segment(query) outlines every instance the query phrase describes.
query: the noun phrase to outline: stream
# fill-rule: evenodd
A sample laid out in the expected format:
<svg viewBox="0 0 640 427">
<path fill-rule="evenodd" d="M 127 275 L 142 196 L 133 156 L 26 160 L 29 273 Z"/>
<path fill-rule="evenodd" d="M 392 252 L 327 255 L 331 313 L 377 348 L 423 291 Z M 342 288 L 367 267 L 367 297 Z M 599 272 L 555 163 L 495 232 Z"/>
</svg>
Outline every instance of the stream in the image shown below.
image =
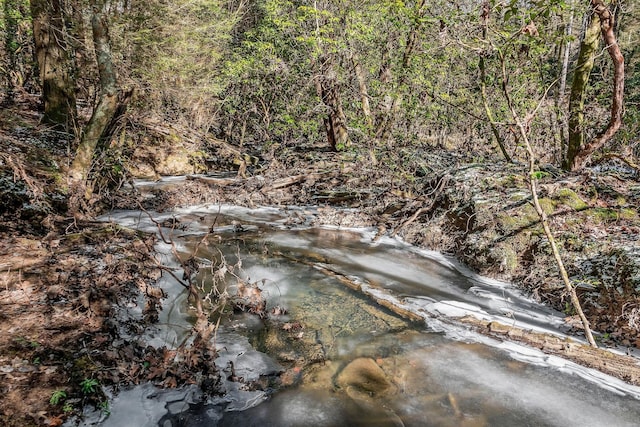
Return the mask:
<svg viewBox="0 0 640 427">
<path fill-rule="evenodd" d="M 315 208 L 257 209 L 215 205 L 152 214 L 155 220 L 169 226 L 163 230 L 184 257 L 195 252 L 201 268 L 196 278 L 205 293 L 235 295 L 238 281 L 258 287 L 267 304 L 265 317 L 226 308 L 210 320 L 220 323 L 215 339 L 224 395 L 206 397 L 194 386 L 164 391 L 147 384 L 112 393 L 109 414 L 88 411 L 82 425 L 175 427 L 180 426 L 637 426 L 640 419 L 640 389 L 601 373 L 521 345 L 491 339 L 446 321 L 447 317 L 467 314 L 564 336 L 566 329 L 562 314 L 538 304 L 508 284 L 478 276 L 450 258 L 405 244 L 399 239 L 385 237 L 374 242 L 374 230 L 311 226 Z M 175 346 L 187 340 L 194 318 L 185 289 L 167 274 L 159 284 L 167 293 L 159 323 L 145 337 L 152 346 Z M 157 226 L 139 211 L 114 211 L 101 219 L 156 233 Z M 157 244 L 164 264 L 178 267 L 168 244 Z M 411 322 L 382 306 L 379 301 L 412 314 Z M 210 229 L 208 244 L 199 243 Z M 355 290 L 345 284 L 356 284 L 361 290 Z"/>
</svg>

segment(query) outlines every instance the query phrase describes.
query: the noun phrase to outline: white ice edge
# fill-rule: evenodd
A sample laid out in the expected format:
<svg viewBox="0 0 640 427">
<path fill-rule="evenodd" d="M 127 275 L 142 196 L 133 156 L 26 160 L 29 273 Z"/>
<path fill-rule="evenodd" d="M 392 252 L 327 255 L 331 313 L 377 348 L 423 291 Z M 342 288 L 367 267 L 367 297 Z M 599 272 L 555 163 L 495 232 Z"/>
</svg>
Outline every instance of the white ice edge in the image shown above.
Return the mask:
<svg viewBox="0 0 640 427">
<path fill-rule="evenodd" d="M 434 329 L 444 333 L 450 339 L 479 342 L 505 351 L 508 355 L 516 360 L 528 363 L 551 368 L 576 375 L 605 389 L 621 395 L 628 395 L 640 400 L 640 387 L 629 384 L 617 378 L 594 369 L 584 367 L 561 357 L 547 354 L 537 349 L 509 341 L 502 341 L 471 332 L 461 326 L 457 326 L 438 321 L 430 316 L 444 316 L 449 318 L 462 317 L 470 315 L 482 320 L 491 321 L 497 321 L 506 324 L 563 337 L 555 331 L 526 324 L 504 317 L 490 315 L 474 305 L 456 301 L 443 301 L 417 305 L 410 302 L 404 302 L 391 295 L 385 293 L 364 283 L 361 283 L 362 292 L 379 300 L 385 300 L 398 307 L 423 317 L 428 326 L 434 323 Z"/>
<path fill-rule="evenodd" d="M 471 315 L 481 320 L 494 321 L 564 337 L 555 331 L 530 324 L 521 320 L 510 317 L 491 315 L 475 305 L 456 301 L 442 301 L 436 302 L 415 298 L 409 298 L 403 301 L 379 289 L 370 286 L 359 278 L 352 278 L 361 284 L 362 292 L 380 300 L 385 300 L 398 307 L 423 317 L 427 325 L 443 332 L 451 339 L 480 342 L 504 350 L 514 359 L 549 367 L 573 373 L 608 390 L 640 399 L 640 387 L 630 385 L 621 380 L 596 370 L 583 367 L 560 357 L 547 355 L 540 351 L 520 344 L 492 339 L 437 320 L 433 316 L 442 316 L 450 318 Z M 438 252 L 415 247 L 396 237 L 383 236 L 374 243 L 375 230 L 371 228 L 346 227 L 333 225 L 313 226 L 285 226 L 281 224 L 288 219 L 287 211 L 301 210 L 311 214 L 314 209 L 306 207 L 289 207 L 285 210 L 274 207 L 251 208 L 222 204 L 205 204 L 184 208 L 180 208 L 162 213 L 150 212 L 155 221 L 160 221 L 184 214 L 231 214 L 238 217 L 251 216 L 251 223 L 259 223 L 281 229 L 301 230 L 314 228 L 349 231 L 360 234 L 364 242 L 376 245 L 384 244 L 409 250 L 421 256 L 435 261 L 485 285 L 517 293 L 520 298 L 524 297 L 511 284 L 481 276 L 473 272 L 458 262 Z M 103 221 L 113 221 L 124 226 L 142 230 L 156 232 L 158 227 L 150 221 L 147 214 L 141 213 L 135 217 L 131 216 L 132 211 L 113 211 L 99 218 Z M 256 218 L 256 214 L 263 214 L 279 216 L 278 220 L 260 218 Z M 611 352 L 621 354 L 620 350 Z"/>
</svg>

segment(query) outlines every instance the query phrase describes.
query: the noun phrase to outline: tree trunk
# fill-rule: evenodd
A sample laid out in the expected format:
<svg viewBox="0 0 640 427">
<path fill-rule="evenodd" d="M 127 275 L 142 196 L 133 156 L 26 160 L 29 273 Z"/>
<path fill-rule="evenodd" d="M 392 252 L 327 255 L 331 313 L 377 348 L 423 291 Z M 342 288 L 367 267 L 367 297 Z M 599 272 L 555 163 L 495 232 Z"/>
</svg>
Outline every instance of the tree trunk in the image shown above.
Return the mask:
<svg viewBox="0 0 640 427">
<path fill-rule="evenodd" d="M 92 18 L 92 29 L 100 82 L 100 94 L 99 101 L 93 112 L 92 116 L 84 131 L 70 170 L 70 178 L 75 192 L 84 193 L 85 200 L 91 197 L 91 189 L 85 184 L 92 164 L 92 160 L 98 144 L 105 130 L 111 122 L 118 107 L 118 92 L 116 82 L 116 76 L 111 55 L 106 14 L 102 7 L 95 7 Z"/>
<path fill-rule="evenodd" d="M 362 111 L 365 119 L 366 126 L 368 131 L 372 131 L 371 130 L 373 126 L 373 122 L 369 100 L 368 89 L 365 74 L 355 53 L 351 52 L 350 55 L 350 59 L 353 65 L 355 74 L 357 80 L 361 102 Z"/>
<path fill-rule="evenodd" d="M 42 90 L 42 98 L 44 105 L 44 111 L 43 122 L 70 130 L 74 129 L 76 114 L 75 83 L 72 77 L 72 62 L 64 26 L 64 18 L 60 0 L 31 0 L 30 5 L 33 24 L 33 34 Z"/>
<path fill-rule="evenodd" d="M 560 99 L 564 96 L 566 89 L 566 84 L 568 72 L 568 68 L 571 48 L 571 42 L 570 38 L 572 35 L 573 27 L 574 13 L 573 2 L 570 2 L 570 17 L 569 22 L 565 30 L 565 36 L 568 38 L 564 45 L 561 71 L 559 89 L 558 94 Z"/>
<path fill-rule="evenodd" d="M 584 40 L 581 45 L 578 67 L 576 70 L 572 87 L 570 104 L 569 139 L 566 158 L 564 167 L 569 170 L 579 170 L 590 160 L 592 154 L 610 140 L 621 126 L 624 92 L 624 59 L 614 32 L 614 16 L 601 0 L 590 0 L 593 12 L 592 20 L 586 31 Z M 601 34 L 614 66 L 614 84 L 610 120 L 606 128 L 588 143 L 584 145 L 584 96 L 590 72 L 593 65 L 593 57 L 598 47 L 599 33 Z M 584 59 L 585 68 L 581 68 Z"/>
<path fill-rule="evenodd" d="M 507 162 L 511 163 L 512 160 L 505 147 L 504 140 L 500 134 L 491 109 L 488 102 L 486 87 L 486 78 L 485 53 L 481 51 L 479 59 L 479 65 L 480 77 L 479 82 L 482 101 L 485 113 L 489 122 L 491 130 L 494 136 L 500 150 L 503 156 Z M 482 28 L 482 37 L 484 41 L 487 41 L 487 28 L 490 11 L 490 6 L 487 0 L 483 4 L 481 16 Z"/>
<path fill-rule="evenodd" d="M 559 164 L 563 164 L 566 155 L 568 138 L 566 131 L 568 127 L 566 123 L 566 110 L 564 107 L 566 92 L 567 79 L 568 75 L 572 42 L 570 39 L 573 33 L 573 24 L 575 15 L 574 2 L 569 1 L 570 13 L 569 22 L 564 31 L 566 40 L 559 54 L 559 60 L 561 64 L 559 89 L 555 98 L 555 117 L 549 116 L 552 125 L 554 138 L 557 142 L 558 152 L 553 154 L 554 162 Z"/>
<path fill-rule="evenodd" d="M 574 73 L 569 102 L 569 126 L 568 131 L 569 139 L 563 167 L 566 169 L 571 169 L 571 163 L 583 145 L 585 136 L 584 133 L 585 121 L 584 112 L 585 96 L 590 74 L 594 65 L 594 60 L 596 52 L 599 46 L 599 26 L 600 24 L 598 15 L 592 15 L 587 23 L 584 35 L 581 43 L 576 67 Z"/>
<path fill-rule="evenodd" d="M 318 95 L 328 110 L 327 115 L 323 118 L 328 142 L 332 149 L 337 151 L 343 149 L 349 145 L 348 131 L 346 125 L 346 117 L 343 110 L 341 99 L 331 58 L 321 57 L 319 60 L 321 70 L 320 75 L 316 80 L 316 88 Z"/>
<path fill-rule="evenodd" d="M 17 31 L 17 18 L 16 20 L 17 9 L 16 0 L 5 0 L 3 9 L 3 13 L 5 24 L 5 50 L 7 57 L 7 66 L 4 70 L 5 77 L 6 91 L 4 102 L 7 106 L 13 104 L 14 98 L 15 83 L 12 74 L 16 68 L 17 63 L 16 59 L 17 41 L 16 43 Z"/>
</svg>

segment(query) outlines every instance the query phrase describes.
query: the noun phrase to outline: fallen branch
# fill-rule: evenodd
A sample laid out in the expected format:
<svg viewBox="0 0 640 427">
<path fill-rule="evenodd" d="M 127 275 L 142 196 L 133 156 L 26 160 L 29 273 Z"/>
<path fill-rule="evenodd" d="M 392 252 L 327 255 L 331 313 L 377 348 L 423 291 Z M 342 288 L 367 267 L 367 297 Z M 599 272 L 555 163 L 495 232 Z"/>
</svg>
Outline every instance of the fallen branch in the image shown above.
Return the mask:
<svg viewBox="0 0 640 427">
<path fill-rule="evenodd" d="M 428 206 L 422 207 L 415 212 L 412 216 L 402 223 L 391 233 L 391 237 L 396 236 L 399 231 L 403 228 L 415 221 L 420 215 L 430 212 L 434 207 L 437 200 L 450 178 L 446 175 L 440 179 L 436 188 L 432 193 L 433 195 L 431 202 Z"/>
<path fill-rule="evenodd" d="M 330 175 L 330 172 L 319 172 L 315 173 L 296 175 L 275 180 L 273 182 L 270 186 L 263 189 L 262 192 L 268 192 L 288 187 L 308 180 L 314 180 Z"/>
</svg>

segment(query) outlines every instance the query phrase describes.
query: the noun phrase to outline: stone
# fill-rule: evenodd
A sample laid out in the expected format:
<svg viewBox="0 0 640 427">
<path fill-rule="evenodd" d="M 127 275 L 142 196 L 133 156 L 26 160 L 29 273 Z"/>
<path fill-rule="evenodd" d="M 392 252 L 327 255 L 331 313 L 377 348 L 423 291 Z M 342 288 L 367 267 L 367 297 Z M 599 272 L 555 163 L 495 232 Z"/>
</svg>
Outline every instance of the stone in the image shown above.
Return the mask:
<svg viewBox="0 0 640 427">
<path fill-rule="evenodd" d="M 339 374 L 336 379 L 336 385 L 341 388 L 346 390 L 349 395 L 353 398 L 362 396 L 377 397 L 395 393 L 397 390 L 396 386 L 390 381 L 385 373 L 382 369 L 373 359 L 362 357 L 354 360 L 347 365 Z"/>
</svg>

